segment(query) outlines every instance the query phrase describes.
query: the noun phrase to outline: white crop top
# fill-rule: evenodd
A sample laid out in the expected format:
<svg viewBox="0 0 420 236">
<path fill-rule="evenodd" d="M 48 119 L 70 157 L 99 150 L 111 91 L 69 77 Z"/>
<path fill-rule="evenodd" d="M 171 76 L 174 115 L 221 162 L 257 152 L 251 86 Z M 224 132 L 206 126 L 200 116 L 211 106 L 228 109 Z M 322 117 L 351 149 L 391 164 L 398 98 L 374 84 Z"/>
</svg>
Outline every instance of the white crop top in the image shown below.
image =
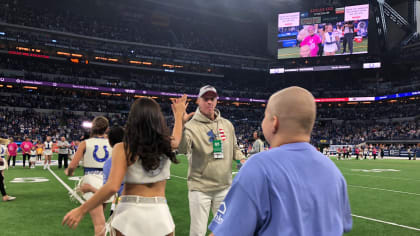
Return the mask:
<svg viewBox="0 0 420 236">
<path fill-rule="evenodd" d="M 170 167 L 171 163 L 170 159 L 165 156 L 161 157 L 160 166 L 155 170 L 150 171 L 146 171 L 142 165 L 140 160 L 138 160 L 129 166 L 128 167 L 126 175 L 124 181 L 125 183 L 134 184 L 142 184 L 155 183 L 160 181 L 165 180 L 170 176 Z"/>
</svg>

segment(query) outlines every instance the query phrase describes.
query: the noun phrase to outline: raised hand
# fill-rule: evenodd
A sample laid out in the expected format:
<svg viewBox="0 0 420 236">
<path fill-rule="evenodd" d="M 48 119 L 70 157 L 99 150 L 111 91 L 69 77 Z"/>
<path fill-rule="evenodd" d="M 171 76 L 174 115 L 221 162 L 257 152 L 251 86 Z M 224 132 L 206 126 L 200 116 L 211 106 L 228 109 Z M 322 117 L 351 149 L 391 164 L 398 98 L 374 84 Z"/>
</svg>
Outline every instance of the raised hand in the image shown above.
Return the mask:
<svg viewBox="0 0 420 236">
<path fill-rule="evenodd" d="M 186 111 L 187 108 L 189 103 L 187 101 L 187 96 L 185 93 L 182 97 L 175 99 L 172 100 L 172 102 L 171 106 L 174 116 L 177 117 L 182 116 L 183 121 L 184 123 L 188 121 L 194 114 L 194 112 L 187 114 Z"/>
<path fill-rule="evenodd" d="M 173 98 L 171 106 L 174 116 L 179 115 L 180 115 L 184 114 L 188 105 L 187 99 L 187 95 L 185 93 L 182 97 L 174 99 Z"/>
</svg>

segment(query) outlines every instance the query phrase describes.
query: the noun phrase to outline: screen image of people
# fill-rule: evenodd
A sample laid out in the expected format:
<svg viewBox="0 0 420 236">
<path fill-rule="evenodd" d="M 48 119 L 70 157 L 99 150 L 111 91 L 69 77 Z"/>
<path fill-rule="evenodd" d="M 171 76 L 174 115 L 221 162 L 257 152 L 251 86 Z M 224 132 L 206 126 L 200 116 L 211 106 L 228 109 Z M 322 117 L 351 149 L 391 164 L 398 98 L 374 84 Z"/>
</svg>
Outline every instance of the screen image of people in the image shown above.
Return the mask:
<svg viewBox="0 0 420 236">
<path fill-rule="evenodd" d="M 357 54 L 368 53 L 368 34 L 369 12 L 369 4 L 338 8 L 330 7 L 324 8 L 312 9 L 308 12 L 300 12 L 281 14 L 278 15 L 278 29 L 277 42 L 278 48 L 277 55 L 277 59 L 297 58 Z"/>
</svg>

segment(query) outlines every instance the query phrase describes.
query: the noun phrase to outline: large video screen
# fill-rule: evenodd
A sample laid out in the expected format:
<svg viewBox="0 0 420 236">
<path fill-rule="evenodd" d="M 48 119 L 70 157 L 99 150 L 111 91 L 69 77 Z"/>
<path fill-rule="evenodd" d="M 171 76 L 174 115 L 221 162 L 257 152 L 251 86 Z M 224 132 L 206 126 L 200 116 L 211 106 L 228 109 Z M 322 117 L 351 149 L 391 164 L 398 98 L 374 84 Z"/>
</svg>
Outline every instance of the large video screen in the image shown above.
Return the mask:
<svg viewBox="0 0 420 236">
<path fill-rule="evenodd" d="M 306 12 L 297 12 L 281 14 L 278 15 L 278 29 L 277 42 L 278 46 L 277 57 L 279 59 L 312 57 L 342 55 L 368 53 L 368 34 L 369 12 L 369 3 L 363 5 L 359 5 L 340 7 L 339 8 L 333 7 L 320 8 L 312 9 Z"/>
</svg>

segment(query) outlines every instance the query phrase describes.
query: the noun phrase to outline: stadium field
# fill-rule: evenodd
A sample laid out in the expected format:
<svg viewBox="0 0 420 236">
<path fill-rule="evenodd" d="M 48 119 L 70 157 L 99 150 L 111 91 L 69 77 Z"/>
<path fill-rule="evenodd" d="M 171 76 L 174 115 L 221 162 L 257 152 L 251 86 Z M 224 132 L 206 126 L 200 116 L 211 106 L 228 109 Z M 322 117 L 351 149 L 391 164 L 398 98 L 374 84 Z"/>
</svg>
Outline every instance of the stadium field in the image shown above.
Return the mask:
<svg viewBox="0 0 420 236">
<path fill-rule="evenodd" d="M 420 200 L 420 162 L 416 161 L 386 159 L 382 160 L 342 160 L 338 161 L 332 158 L 347 180 L 352 212 L 357 217 L 353 217 L 353 230 L 348 235 L 390 236 L 399 235 L 420 235 L 420 212 L 417 207 Z M 20 165 L 5 172 L 6 189 L 9 194 L 18 197 L 15 201 L 5 203 L 0 201 L 0 221 L 1 235 L 19 235 L 23 236 L 30 235 L 93 235 L 93 229 L 90 218 L 87 214 L 76 230 L 61 226 L 61 221 L 65 213 L 79 204 L 70 200 L 67 191 L 54 177 L 49 171 L 43 170 L 41 165 L 33 169 L 23 169 Z M 179 156 L 180 164 L 172 166 L 171 173 L 172 177 L 167 184 L 167 198 L 176 226 L 176 235 L 187 236 L 189 229 L 189 216 L 186 177 L 187 173 L 187 159 L 183 156 Z M 50 168 L 71 187 L 75 186 L 75 181 L 70 179 L 54 166 Z M 25 183 L 10 182 L 33 177 L 38 177 L 37 181 L 47 181 L 45 182 L 30 182 L 31 179 L 26 179 Z M 75 176 L 82 176 L 82 167 L 76 171 Z M 237 171 L 233 165 L 232 172 Z M 369 218 L 359 218 L 359 216 Z"/>
<path fill-rule="evenodd" d="M 277 58 L 278 59 L 297 58 L 300 57 L 300 51 L 299 47 L 293 47 L 291 48 L 284 48 L 278 49 L 278 53 Z M 353 52 L 356 53 L 364 52 L 368 52 L 368 39 L 365 39 L 361 42 L 363 43 L 358 43 L 354 42 L 353 46 L 354 48 Z M 341 50 L 337 51 L 336 55 L 341 55 L 342 49 L 342 42 L 341 45 Z M 347 49 L 347 54 L 348 52 L 348 47 Z"/>
</svg>

